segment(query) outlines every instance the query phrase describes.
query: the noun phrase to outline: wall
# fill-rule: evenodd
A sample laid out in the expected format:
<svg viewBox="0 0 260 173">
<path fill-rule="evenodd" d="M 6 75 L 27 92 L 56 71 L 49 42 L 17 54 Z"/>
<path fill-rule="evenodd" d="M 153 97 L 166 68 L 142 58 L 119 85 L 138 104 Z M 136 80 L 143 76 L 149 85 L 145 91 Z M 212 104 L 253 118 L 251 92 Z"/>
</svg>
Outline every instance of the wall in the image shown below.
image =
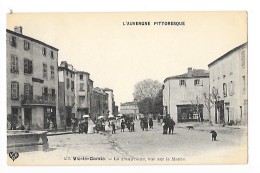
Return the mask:
<svg viewBox="0 0 260 173">
<path fill-rule="evenodd" d="M 177 122 L 177 105 L 183 105 L 192 104 L 196 103 L 196 96 L 198 96 L 201 100 L 198 102 L 201 104 L 205 104 L 202 100 L 202 94 L 205 92 L 207 95 L 209 92 L 209 78 L 204 77 L 202 78 L 197 77 L 199 78 L 194 77 L 196 78 L 186 78 L 186 87 L 184 86 L 180 86 L 178 81 L 182 79 L 169 79 L 164 83 L 163 96 L 163 106 L 167 106 L 168 112 L 175 122 Z M 204 119 L 209 119 L 209 113 L 204 105 L 203 111 L 203 115 Z M 199 79 L 203 81 L 203 85 L 194 85 L 194 79 Z"/>
<path fill-rule="evenodd" d="M 28 83 L 33 85 L 33 95 L 42 95 L 42 89 L 45 85 L 46 87 L 55 89 L 56 95 L 56 112 L 58 127 L 60 124 L 59 118 L 58 103 L 58 51 L 51 48 L 40 43 L 32 41 L 33 40 L 26 39 L 21 36 L 16 36 L 15 34 L 16 40 L 16 47 L 12 47 L 9 42 L 9 36 L 14 34 L 7 32 L 6 43 L 6 49 L 7 63 L 6 67 L 7 71 L 7 114 L 11 113 L 11 106 L 19 106 L 20 108 L 21 102 L 21 97 L 24 93 L 24 83 Z M 15 81 L 19 82 L 19 100 L 11 100 L 11 81 Z M 11 57 L 12 53 L 18 57 L 19 74 L 12 73 L 10 72 L 11 66 Z M 32 60 L 33 68 L 33 74 L 24 74 L 24 58 Z M 43 79 L 43 63 L 47 64 L 47 69 L 48 77 Z M 30 44 L 30 50 L 24 50 L 24 40 L 27 40 Z M 44 80 L 44 83 L 32 82 L 32 77 Z M 54 67 L 54 79 L 51 79 L 50 65 Z M 46 47 L 46 57 L 42 53 L 42 47 Z M 52 59 L 49 54 L 52 49 L 54 57 Z M 41 116 L 41 114 L 40 114 L 36 116 Z"/>
<path fill-rule="evenodd" d="M 229 107 L 230 120 L 240 123 L 245 124 L 247 123 L 247 47 L 243 47 L 230 54 L 216 63 L 209 67 L 210 75 L 210 93 L 212 93 L 214 87 L 219 91 L 220 100 L 223 100 L 225 105 L 224 113 L 225 117 L 225 122 L 228 123 L 228 112 L 227 108 Z M 241 53 L 242 50 L 245 50 L 245 66 L 242 68 Z M 223 83 L 227 84 L 227 96 L 224 96 L 223 91 Z M 211 117 L 215 118 L 215 108 L 212 104 Z M 245 76 L 245 90 L 243 90 L 243 83 L 242 76 Z M 233 92 L 230 92 L 229 87 L 233 86 Z M 240 106 L 242 106 L 242 117 L 240 111 Z M 220 123 L 220 118 L 218 116 L 218 122 L 216 123 Z M 232 80 L 232 86 L 231 82 Z"/>
</svg>

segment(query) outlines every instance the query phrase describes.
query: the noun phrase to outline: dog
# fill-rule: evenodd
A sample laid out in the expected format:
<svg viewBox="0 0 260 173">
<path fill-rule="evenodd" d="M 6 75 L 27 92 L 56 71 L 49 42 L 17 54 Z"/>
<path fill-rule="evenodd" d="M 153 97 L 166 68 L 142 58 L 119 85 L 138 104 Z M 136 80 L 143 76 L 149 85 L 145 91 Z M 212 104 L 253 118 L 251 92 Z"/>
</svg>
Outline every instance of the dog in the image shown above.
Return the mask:
<svg viewBox="0 0 260 173">
<path fill-rule="evenodd" d="M 194 127 L 192 126 L 187 126 L 186 129 L 187 127 L 190 131 L 190 129 L 194 129 Z"/>
<path fill-rule="evenodd" d="M 217 133 L 217 132 L 213 130 L 209 133 L 212 133 L 212 142 L 213 140 L 216 141 Z"/>
</svg>

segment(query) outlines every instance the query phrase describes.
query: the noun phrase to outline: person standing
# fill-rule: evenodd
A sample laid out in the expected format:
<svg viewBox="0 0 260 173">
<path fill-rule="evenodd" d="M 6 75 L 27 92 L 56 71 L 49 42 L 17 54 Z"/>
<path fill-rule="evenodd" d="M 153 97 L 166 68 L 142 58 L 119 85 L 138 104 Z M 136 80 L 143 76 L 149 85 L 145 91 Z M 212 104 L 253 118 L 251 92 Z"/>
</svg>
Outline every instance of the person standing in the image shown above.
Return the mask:
<svg viewBox="0 0 260 173">
<path fill-rule="evenodd" d="M 111 123 L 112 130 L 112 134 L 113 134 L 117 133 L 115 132 L 116 128 L 115 130 L 115 124 L 113 120 Z"/>
<path fill-rule="evenodd" d="M 121 120 L 121 132 L 124 132 L 125 127 L 125 123 L 124 120 Z"/>
<path fill-rule="evenodd" d="M 153 129 L 153 121 L 151 117 L 149 120 L 149 127 Z"/>
<path fill-rule="evenodd" d="M 84 133 L 86 133 L 87 135 L 88 131 L 88 118 L 85 118 L 83 124 L 84 129 Z"/>
<path fill-rule="evenodd" d="M 173 134 L 174 128 L 175 123 L 171 117 L 169 120 L 169 134 Z"/>
<path fill-rule="evenodd" d="M 105 132 L 105 121 L 102 117 L 101 122 L 102 133 L 103 132 Z"/>
</svg>

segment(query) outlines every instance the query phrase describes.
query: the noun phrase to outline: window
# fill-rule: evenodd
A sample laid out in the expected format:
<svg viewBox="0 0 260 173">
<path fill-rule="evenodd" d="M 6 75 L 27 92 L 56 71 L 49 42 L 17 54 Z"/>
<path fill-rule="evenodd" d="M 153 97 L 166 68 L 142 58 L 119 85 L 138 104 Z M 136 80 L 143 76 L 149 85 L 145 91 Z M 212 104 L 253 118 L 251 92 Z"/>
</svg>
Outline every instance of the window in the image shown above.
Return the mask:
<svg viewBox="0 0 260 173">
<path fill-rule="evenodd" d="M 32 60 L 26 59 L 24 59 L 24 74 L 32 74 L 33 71 Z"/>
<path fill-rule="evenodd" d="M 231 81 L 229 83 L 229 94 L 231 97 L 234 93 L 234 83 L 235 82 Z"/>
<path fill-rule="evenodd" d="M 71 88 L 70 87 L 70 80 L 71 79 L 67 78 L 67 89 Z"/>
<path fill-rule="evenodd" d="M 245 67 L 245 50 L 242 50 L 241 53 L 241 66 L 244 67 Z"/>
<path fill-rule="evenodd" d="M 52 66 L 50 66 L 51 74 L 51 79 L 54 79 L 55 77 L 54 71 L 54 67 Z"/>
<path fill-rule="evenodd" d="M 226 97 L 227 97 L 227 88 L 226 83 L 223 83 L 223 96 Z"/>
<path fill-rule="evenodd" d="M 12 47 L 16 47 L 17 46 L 16 41 L 16 37 L 12 36 L 9 36 L 9 42 Z"/>
<path fill-rule="evenodd" d="M 26 40 L 24 40 L 24 50 L 29 50 L 30 48 L 30 42 L 29 42 Z"/>
<path fill-rule="evenodd" d="M 11 73 L 19 73 L 18 64 L 18 57 L 14 55 L 11 55 Z"/>
<path fill-rule="evenodd" d="M 24 83 L 24 95 L 27 96 L 32 95 L 32 88 L 31 84 L 27 83 Z"/>
<path fill-rule="evenodd" d="M 84 83 L 80 83 L 80 91 L 84 91 Z"/>
<path fill-rule="evenodd" d="M 245 76 L 242 76 L 242 92 L 244 93 L 246 89 L 246 85 Z"/>
<path fill-rule="evenodd" d="M 19 83 L 17 82 L 11 82 L 11 99 L 14 100 L 18 100 L 19 98 Z"/>
<path fill-rule="evenodd" d="M 71 80 L 71 90 L 74 91 L 74 81 Z"/>
<path fill-rule="evenodd" d="M 47 78 L 48 74 L 47 73 L 47 64 L 43 63 L 43 77 L 46 78 Z"/>
<path fill-rule="evenodd" d="M 55 91 L 55 89 L 51 89 L 51 93 L 52 97 L 55 97 L 56 96 Z"/>
<path fill-rule="evenodd" d="M 68 76 L 68 70 L 66 70 L 66 76 Z"/>
<path fill-rule="evenodd" d="M 54 54 L 52 50 L 50 52 L 50 56 L 53 60 L 54 57 Z"/>
<path fill-rule="evenodd" d="M 71 78 L 73 78 L 73 75 L 71 71 Z"/>
<path fill-rule="evenodd" d="M 45 57 L 46 55 L 46 47 L 42 47 L 42 53 Z"/>
<path fill-rule="evenodd" d="M 79 103 L 82 104 L 85 102 L 85 96 L 79 96 Z"/>
<path fill-rule="evenodd" d="M 200 83 L 200 79 L 195 79 L 194 81 L 194 85 L 199 85 Z"/>
<path fill-rule="evenodd" d="M 48 96 L 48 87 L 43 87 L 42 94 L 44 96 Z"/>
<path fill-rule="evenodd" d="M 186 81 L 184 80 L 180 80 L 179 83 L 180 86 L 186 86 Z"/>
<path fill-rule="evenodd" d="M 80 80 L 83 80 L 83 76 L 84 75 L 80 74 Z"/>
</svg>

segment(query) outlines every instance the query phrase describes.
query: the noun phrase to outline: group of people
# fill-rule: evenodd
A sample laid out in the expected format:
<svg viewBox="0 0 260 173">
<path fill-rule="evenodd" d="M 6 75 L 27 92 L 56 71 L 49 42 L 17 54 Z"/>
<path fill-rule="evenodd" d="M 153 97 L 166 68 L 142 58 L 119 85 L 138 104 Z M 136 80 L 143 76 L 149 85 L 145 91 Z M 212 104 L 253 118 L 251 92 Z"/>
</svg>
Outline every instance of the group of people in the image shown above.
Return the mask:
<svg viewBox="0 0 260 173">
<path fill-rule="evenodd" d="M 121 132 L 124 132 L 125 127 L 126 128 L 130 131 L 128 132 L 134 132 L 135 130 L 135 125 L 134 127 L 135 124 L 133 118 L 125 117 L 127 118 L 122 118 L 121 121 Z"/>
<path fill-rule="evenodd" d="M 77 133 L 77 127 L 78 129 L 78 133 L 81 134 L 85 133 L 86 135 L 88 132 L 88 118 L 82 118 L 84 119 L 79 119 L 77 122 L 77 119 L 72 119 L 71 121 L 72 127 L 72 131 L 73 133 Z"/>
<path fill-rule="evenodd" d="M 149 120 L 149 122 L 146 116 L 145 118 L 142 118 L 140 122 L 140 126 L 143 131 L 145 130 L 148 131 L 148 124 L 150 129 L 152 128 L 153 130 L 153 121 L 151 117 Z"/>
<path fill-rule="evenodd" d="M 108 120 L 107 122 L 103 119 L 98 119 L 98 120 L 94 122 L 94 133 L 98 133 L 100 132 L 102 133 L 106 131 L 105 129 L 106 127 L 106 123 L 108 123 L 108 127 L 111 128 L 112 135 L 116 133 L 116 128 L 120 128 L 123 133 L 127 127 L 129 132 L 134 132 L 135 130 L 135 126 L 134 119 L 130 117 L 123 117 L 123 118 L 115 120 L 116 119 Z M 78 133 L 88 133 L 88 118 L 84 118 L 86 119 L 80 119 L 78 122 L 73 119 L 72 120 L 72 132 L 76 133 L 76 129 L 78 128 Z M 173 119 L 168 115 L 169 116 L 164 117 L 162 121 L 163 130 L 163 134 L 173 134 L 175 123 Z M 153 120 L 154 119 L 145 117 L 140 119 L 140 126 L 143 132 L 144 131 L 148 131 L 148 128 L 153 129 Z M 118 126 L 119 121 L 120 122 L 120 126 Z"/>
<path fill-rule="evenodd" d="M 162 122 L 163 128 L 163 134 L 173 134 L 175 123 L 173 119 L 169 116 L 166 116 L 163 120 L 163 124 Z"/>
</svg>

